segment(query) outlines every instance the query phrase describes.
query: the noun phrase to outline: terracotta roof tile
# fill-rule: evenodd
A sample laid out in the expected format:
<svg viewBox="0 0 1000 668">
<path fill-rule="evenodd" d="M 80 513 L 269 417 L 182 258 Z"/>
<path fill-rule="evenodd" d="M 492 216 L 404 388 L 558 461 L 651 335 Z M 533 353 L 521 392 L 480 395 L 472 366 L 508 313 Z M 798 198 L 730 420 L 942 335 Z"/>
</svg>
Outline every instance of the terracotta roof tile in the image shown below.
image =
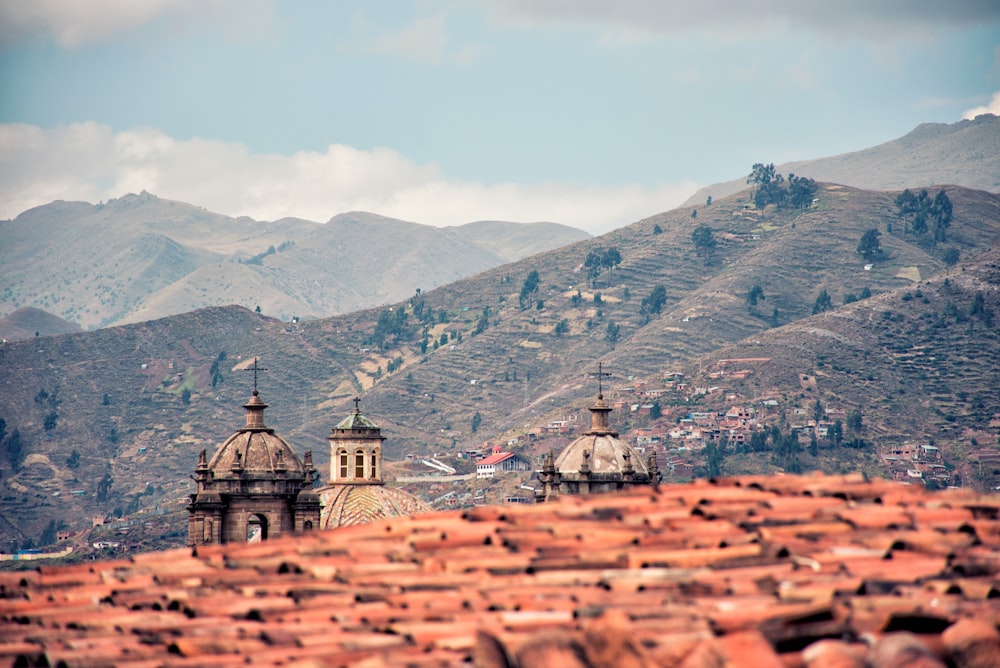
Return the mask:
<svg viewBox="0 0 1000 668">
<path fill-rule="evenodd" d="M 564 497 L 549 505 L 486 507 L 401 518 L 246 545 L 227 545 L 135 555 L 128 559 L 0 574 L 0 663 L 91 665 L 294 665 L 441 666 L 480 661 L 480 665 L 531 665 L 702 666 L 859 666 L 875 658 L 908 656 L 920 661 L 980 660 L 996 652 L 996 628 L 1000 620 L 1000 499 L 959 490 L 937 493 L 852 474 L 731 478 L 592 497 Z M 875 649 L 829 638 L 876 641 Z M 917 644 L 899 631 L 917 632 Z"/>
</svg>

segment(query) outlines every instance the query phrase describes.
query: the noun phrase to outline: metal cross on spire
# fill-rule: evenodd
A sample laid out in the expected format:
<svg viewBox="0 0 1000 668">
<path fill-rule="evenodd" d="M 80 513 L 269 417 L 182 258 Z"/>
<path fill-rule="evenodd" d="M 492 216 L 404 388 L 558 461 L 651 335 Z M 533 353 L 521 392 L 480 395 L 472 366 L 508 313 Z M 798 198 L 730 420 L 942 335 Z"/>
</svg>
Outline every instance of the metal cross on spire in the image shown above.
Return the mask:
<svg viewBox="0 0 1000 668">
<path fill-rule="evenodd" d="M 598 366 L 598 370 L 594 376 L 598 381 L 599 396 L 603 396 L 603 378 L 610 378 L 611 374 L 603 371 L 603 362 L 599 362 Z"/>
<path fill-rule="evenodd" d="M 245 371 L 253 371 L 253 394 L 256 395 L 258 394 L 258 373 L 263 371 L 267 371 L 268 369 L 264 367 L 260 367 L 258 364 L 258 357 L 255 356 L 254 358 L 252 367 L 248 367 Z"/>
<path fill-rule="evenodd" d="M 359 405 L 361 400 L 360 397 L 356 396 L 353 400 L 355 404 L 355 413 L 360 413 Z"/>
</svg>

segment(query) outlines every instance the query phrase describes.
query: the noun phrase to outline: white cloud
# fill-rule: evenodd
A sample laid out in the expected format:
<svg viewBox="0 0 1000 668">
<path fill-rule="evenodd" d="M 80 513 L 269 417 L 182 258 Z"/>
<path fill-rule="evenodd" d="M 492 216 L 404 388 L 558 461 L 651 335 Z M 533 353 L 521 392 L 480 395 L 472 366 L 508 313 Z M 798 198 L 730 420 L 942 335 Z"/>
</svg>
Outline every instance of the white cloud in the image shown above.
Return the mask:
<svg viewBox="0 0 1000 668">
<path fill-rule="evenodd" d="M 456 50 L 450 43 L 447 33 L 447 14 L 439 14 L 434 16 L 424 17 L 416 20 L 411 24 L 397 31 L 384 34 L 374 39 L 370 44 L 370 49 L 376 53 L 401 57 L 408 60 L 432 64 L 437 64 L 447 60 L 468 63 L 476 57 L 476 50 L 472 47 Z"/>
<path fill-rule="evenodd" d="M 449 180 L 434 163 L 419 164 L 392 150 L 383 148 L 367 151 L 333 144 L 324 152 L 301 152 L 291 155 L 251 154 L 245 145 L 203 139 L 177 140 L 151 128 L 114 133 L 109 127 L 89 122 L 47 129 L 21 124 L 0 124 L 0 218 L 11 218 L 25 210 L 57 199 L 95 202 L 145 190 L 161 197 L 183 201 L 231 216 L 247 215 L 262 221 L 291 216 L 322 222 L 343 211 L 362 210 L 421 223 L 444 226 L 485 219 L 524 221 L 550 220 L 599 234 L 679 205 L 697 189 L 697 183 L 680 183 L 649 188 L 638 185 L 534 184 L 484 184 Z"/>
<path fill-rule="evenodd" d="M 396 30 L 385 29 L 371 22 L 364 11 L 358 10 L 353 13 L 349 39 L 340 43 L 340 48 L 352 52 L 369 53 L 427 64 L 455 63 L 462 65 L 470 64 L 479 58 L 482 48 L 476 44 L 457 45 L 448 34 L 448 13 L 444 12 L 418 18 Z"/>
<path fill-rule="evenodd" d="M 980 115 L 985 114 L 991 114 L 1000 116 L 1000 90 L 999 92 L 994 93 L 990 101 L 987 105 L 974 107 L 964 112 L 962 118 L 964 119 L 971 120 Z"/>
<path fill-rule="evenodd" d="M 610 27 L 650 34 L 674 34 L 691 30 L 711 30 L 718 40 L 720 33 L 734 39 L 760 40 L 762 29 L 803 29 L 845 37 L 882 41 L 894 35 L 959 26 L 975 26 L 1000 21 L 1000 5 L 993 0 L 952 0 L 946 3 L 935 0 L 839 0 L 766 0 L 759 2 L 740 0 L 702 0 L 696 3 L 655 0 L 575 0 L 481 0 L 505 19 L 531 23 L 554 23 L 598 26 L 605 34 Z"/>
<path fill-rule="evenodd" d="M 166 17 L 212 21 L 223 28 L 227 36 L 234 37 L 249 34 L 258 37 L 273 25 L 272 0 L 0 0 L 0 46 L 38 35 L 50 35 L 63 47 L 74 48 L 106 40 L 119 34 L 133 30 Z"/>
</svg>

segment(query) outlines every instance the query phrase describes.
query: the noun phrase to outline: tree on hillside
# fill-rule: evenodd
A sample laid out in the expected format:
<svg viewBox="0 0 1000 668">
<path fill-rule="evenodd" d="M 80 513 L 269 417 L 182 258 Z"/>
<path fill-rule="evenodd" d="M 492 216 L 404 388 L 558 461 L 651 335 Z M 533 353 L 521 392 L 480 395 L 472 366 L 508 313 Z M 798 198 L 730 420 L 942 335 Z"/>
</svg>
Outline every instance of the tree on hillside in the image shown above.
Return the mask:
<svg viewBox="0 0 1000 668">
<path fill-rule="evenodd" d="M 666 300 L 666 292 L 665 287 L 661 285 L 657 285 L 646 298 L 641 301 L 640 314 L 648 316 L 654 314 L 660 314 L 664 305 Z"/>
<path fill-rule="evenodd" d="M 750 289 L 747 294 L 745 300 L 751 314 L 757 314 L 758 301 L 767 301 L 761 286 L 757 284 Z"/>
<path fill-rule="evenodd" d="M 706 266 L 710 263 L 711 257 L 717 245 L 713 232 L 707 225 L 702 224 L 696 227 L 693 231 L 691 237 L 697 253 L 703 257 Z"/>
<path fill-rule="evenodd" d="M 554 327 L 554 333 L 556 337 L 561 337 L 565 334 L 569 332 L 569 323 L 568 319 L 563 319 Z"/>
<path fill-rule="evenodd" d="M 838 447 L 843 440 L 843 425 L 841 420 L 837 418 L 827 431 L 827 438 L 831 446 Z"/>
<path fill-rule="evenodd" d="M 606 329 L 605 340 L 614 348 L 620 337 L 620 326 L 612 321 L 609 321 Z"/>
<path fill-rule="evenodd" d="M 813 315 L 824 312 L 833 308 L 832 300 L 826 289 L 822 289 L 813 305 L 812 313 Z"/>
<path fill-rule="evenodd" d="M 746 182 L 755 187 L 753 199 L 756 208 L 763 209 L 769 204 L 781 205 L 786 196 L 786 192 L 783 187 L 784 177 L 776 171 L 773 163 L 767 165 L 758 162 L 752 166 L 752 171 Z"/>
<path fill-rule="evenodd" d="M 816 182 L 812 179 L 804 177 L 798 177 L 793 174 L 789 174 L 788 181 L 788 200 L 792 207 L 799 209 L 804 209 L 810 206 L 818 188 Z"/>
<path fill-rule="evenodd" d="M 849 430 L 856 435 L 862 431 L 863 427 L 863 418 L 860 410 L 852 410 L 847 415 L 846 423 Z"/>
<path fill-rule="evenodd" d="M 539 275 L 536 270 L 532 270 L 525 279 L 522 285 L 519 297 L 519 303 L 522 310 L 528 309 L 532 302 L 532 295 L 537 291 L 539 283 Z"/>
<path fill-rule="evenodd" d="M 931 211 L 934 222 L 934 239 L 938 242 L 944 242 L 946 239 L 946 230 L 950 225 L 953 214 L 953 206 L 943 188 L 936 196 L 933 203 Z"/>
<path fill-rule="evenodd" d="M 605 269 L 613 270 L 620 266 L 622 259 L 620 252 L 616 247 L 609 248 L 599 248 L 589 252 L 584 264 L 587 269 L 587 276 L 588 280 L 592 286 L 596 286 L 596 280 Z"/>
<path fill-rule="evenodd" d="M 857 247 L 856 252 L 862 256 L 865 260 L 873 261 L 882 256 L 882 250 L 880 246 L 880 238 L 881 234 L 878 230 L 873 228 L 866 231 L 863 235 Z"/>
<path fill-rule="evenodd" d="M 98 503 L 102 503 L 108 500 L 112 486 L 114 481 L 109 472 L 106 472 L 98 484 L 97 489 L 96 499 Z"/>
<path fill-rule="evenodd" d="M 8 461 L 15 472 L 20 470 L 24 455 L 24 447 L 19 430 L 15 428 L 5 442 L 5 448 Z"/>
<path fill-rule="evenodd" d="M 921 190 L 918 195 L 914 195 L 909 189 L 905 189 L 895 200 L 897 211 L 897 216 L 904 220 L 904 233 L 912 231 L 916 236 L 921 236 L 929 231 L 929 225 L 933 225 L 933 238 L 935 242 L 942 242 L 946 240 L 946 230 L 950 225 L 953 214 L 953 206 L 944 189 L 940 190 L 935 197 L 931 198 L 927 190 Z M 905 224 L 909 220 L 909 227 Z"/>
<path fill-rule="evenodd" d="M 477 411 L 472 418 L 470 427 L 472 433 L 476 433 L 482 421 L 481 413 Z"/>
</svg>

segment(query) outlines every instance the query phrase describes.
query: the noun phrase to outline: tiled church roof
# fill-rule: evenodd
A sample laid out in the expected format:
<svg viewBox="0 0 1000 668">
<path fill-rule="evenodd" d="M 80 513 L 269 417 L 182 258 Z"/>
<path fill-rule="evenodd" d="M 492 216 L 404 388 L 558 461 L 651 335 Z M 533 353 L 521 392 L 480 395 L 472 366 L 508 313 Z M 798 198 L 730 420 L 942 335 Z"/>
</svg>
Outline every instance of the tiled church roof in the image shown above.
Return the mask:
<svg viewBox="0 0 1000 668">
<path fill-rule="evenodd" d="M 399 516 L 431 512 L 432 508 L 414 496 L 402 490 L 381 484 L 343 484 L 328 486 L 317 490 L 322 505 L 320 523 L 320 528 L 325 529 L 356 525 Z"/>
<path fill-rule="evenodd" d="M 322 665 L 433 666 L 472 663 L 487 666 L 903 666 L 995 666 L 1000 656 L 1000 498 L 958 490 L 931 494 L 922 488 L 847 476 L 740 478 L 661 487 L 612 495 L 566 496 L 551 504 L 488 507 L 415 516 L 249 544 L 230 544 L 137 555 L 127 559 L 0 574 L 0 664 L 90 666 Z"/>
</svg>

